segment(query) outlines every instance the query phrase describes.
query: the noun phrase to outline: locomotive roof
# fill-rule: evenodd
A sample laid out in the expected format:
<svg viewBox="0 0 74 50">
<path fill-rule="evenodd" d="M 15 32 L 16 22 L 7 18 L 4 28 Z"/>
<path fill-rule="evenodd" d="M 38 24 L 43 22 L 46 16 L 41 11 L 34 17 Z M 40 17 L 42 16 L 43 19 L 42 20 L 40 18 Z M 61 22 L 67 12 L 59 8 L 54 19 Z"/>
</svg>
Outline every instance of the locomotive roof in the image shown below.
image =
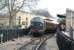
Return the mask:
<svg viewBox="0 0 74 50">
<path fill-rule="evenodd" d="M 33 22 L 40 22 L 44 23 L 44 20 L 40 17 L 35 17 L 30 21 Z"/>
</svg>

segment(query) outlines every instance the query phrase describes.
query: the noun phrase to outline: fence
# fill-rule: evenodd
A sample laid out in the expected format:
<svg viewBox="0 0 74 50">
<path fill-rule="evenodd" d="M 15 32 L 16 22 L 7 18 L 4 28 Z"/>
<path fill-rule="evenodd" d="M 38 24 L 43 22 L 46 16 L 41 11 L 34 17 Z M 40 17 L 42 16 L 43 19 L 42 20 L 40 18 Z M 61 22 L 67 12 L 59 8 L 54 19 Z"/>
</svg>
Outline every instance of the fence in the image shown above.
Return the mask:
<svg viewBox="0 0 74 50">
<path fill-rule="evenodd" d="M 5 41 L 11 40 L 15 38 L 21 37 L 22 36 L 26 33 L 25 30 L 21 29 L 0 29 L 0 43 L 7 42 Z"/>
</svg>

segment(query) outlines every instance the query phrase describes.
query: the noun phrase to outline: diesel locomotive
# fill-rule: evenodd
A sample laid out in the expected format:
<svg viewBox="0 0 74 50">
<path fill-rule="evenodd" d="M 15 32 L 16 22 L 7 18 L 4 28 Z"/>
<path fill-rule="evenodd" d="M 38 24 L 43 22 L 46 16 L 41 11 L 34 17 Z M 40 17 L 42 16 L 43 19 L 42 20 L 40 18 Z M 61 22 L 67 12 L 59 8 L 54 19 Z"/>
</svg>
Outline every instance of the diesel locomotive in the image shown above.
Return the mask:
<svg viewBox="0 0 74 50">
<path fill-rule="evenodd" d="M 48 19 L 50 18 L 44 17 L 45 18 L 41 17 L 34 17 L 31 21 L 30 29 L 31 27 L 30 31 L 31 29 L 31 34 L 36 37 L 41 36 L 47 33 L 55 33 L 56 32 L 57 24 L 58 23 L 56 23 L 52 20 Z"/>
</svg>

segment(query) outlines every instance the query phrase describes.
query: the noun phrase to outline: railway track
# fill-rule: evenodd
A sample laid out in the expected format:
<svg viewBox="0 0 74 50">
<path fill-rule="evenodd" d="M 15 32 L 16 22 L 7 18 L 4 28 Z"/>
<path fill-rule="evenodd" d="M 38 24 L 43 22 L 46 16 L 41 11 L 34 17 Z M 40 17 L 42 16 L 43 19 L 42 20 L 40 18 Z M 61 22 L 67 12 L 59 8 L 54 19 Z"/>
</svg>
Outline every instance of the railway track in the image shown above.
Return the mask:
<svg viewBox="0 0 74 50">
<path fill-rule="evenodd" d="M 46 39 L 42 39 L 36 48 L 36 49 L 33 50 L 40 50 L 41 46 L 49 39 L 55 34 L 51 34 L 49 37 L 49 35 L 44 38 Z"/>
<path fill-rule="evenodd" d="M 51 35 L 46 35 L 42 37 L 38 38 L 32 38 L 31 41 L 26 44 L 25 44 L 21 47 L 18 49 L 16 50 L 40 50 L 41 46 L 49 39 L 55 34 L 49 34 Z M 29 49 L 26 48 L 31 48 Z"/>
</svg>

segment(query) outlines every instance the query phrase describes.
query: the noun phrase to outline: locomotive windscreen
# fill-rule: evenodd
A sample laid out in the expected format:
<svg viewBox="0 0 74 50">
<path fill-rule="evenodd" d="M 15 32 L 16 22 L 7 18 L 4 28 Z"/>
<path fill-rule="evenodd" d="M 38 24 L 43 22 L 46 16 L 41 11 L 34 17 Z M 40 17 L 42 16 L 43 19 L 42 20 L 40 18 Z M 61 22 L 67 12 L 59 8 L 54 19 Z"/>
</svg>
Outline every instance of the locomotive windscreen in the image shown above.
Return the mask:
<svg viewBox="0 0 74 50">
<path fill-rule="evenodd" d="M 44 23 L 44 20 L 42 18 L 38 17 L 34 17 L 31 21 L 32 22 L 39 22 Z"/>
<path fill-rule="evenodd" d="M 40 30 L 41 29 L 43 29 L 44 24 L 44 20 L 43 19 L 39 17 L 36 17 L 31 20 L 31 25 L 34 29 L 34 27 Z"/>
<path fill-rule="evenodd" d="M 43 29 L 43 24 L 40 22 L 32 22 L 31 25 L 36 28 L 40 30 L 41 29 Z"/>
</svg>

